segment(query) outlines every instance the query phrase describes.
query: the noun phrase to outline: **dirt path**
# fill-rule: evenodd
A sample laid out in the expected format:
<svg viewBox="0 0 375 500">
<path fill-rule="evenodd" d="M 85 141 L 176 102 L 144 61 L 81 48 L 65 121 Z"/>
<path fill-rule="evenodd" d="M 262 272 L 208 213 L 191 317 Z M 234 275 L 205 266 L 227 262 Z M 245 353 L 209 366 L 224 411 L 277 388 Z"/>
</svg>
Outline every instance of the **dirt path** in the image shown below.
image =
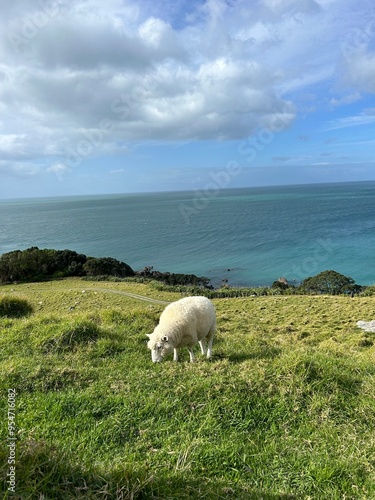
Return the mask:
<svg viewBox="0 0 375 500">
<path fill-rule="evenodd" d="M 165 301 L 148 297 L 133 293 L 110 289 L 97 287 L 89 287 L 91 288 L 86 288 L 86 290 L 95 291 L 107 292 L 130 297 L 136 299 L 152 303 L 166 305 L 170 303 L 170 302 Z"/>
<path fill-rule="evenodd" d="M 141 295 L 135 293 L 117 290 L 101 287 L 83 287 L 81 288 L 76 287 L 68 289 L 72 291 L 75 290 L 95 291 L 93 292 L 111 293 L 129 297 L 151 303 L 158 304 L 166 305 L 170 304 L 170 302 Z M 39 288 L 33 290 L 43 292 L 51 291 L 43 288 Z M 67 291 L 62 289 L 56 288 L 52 288 L 52 290 L 59 291 Z"/>
</svg>

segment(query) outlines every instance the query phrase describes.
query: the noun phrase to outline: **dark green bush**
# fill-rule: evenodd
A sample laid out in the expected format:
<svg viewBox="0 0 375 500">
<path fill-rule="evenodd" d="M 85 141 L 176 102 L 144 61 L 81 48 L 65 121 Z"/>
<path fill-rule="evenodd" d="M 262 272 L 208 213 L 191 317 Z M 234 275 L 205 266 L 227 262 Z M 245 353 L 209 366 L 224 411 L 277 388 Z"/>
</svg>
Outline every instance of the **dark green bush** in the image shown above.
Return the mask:
<svg viewBox="0 0 375 500">
<path fill-rule="evenodd" d="M 305 279 L 302 283 L 300 290 L 307 293 L 313 293 L 335 295 L 349 293 L 357 293 L 361 290 L 361 286 L 355 284 L 354 280 L 333 270 L 328 270 L 322 272 L 315 276 Z"/>
<path fill-rule="evenodd" d="M 14 297 L 7 295 L 3 295 L 5 296 L 0 297 L 0 317 L 18 318 L 30 315 L 33 311 L 32 305 L 25 299 Z"/>
<path fill-rule="evenodd" d="M 114 276 L 119 278 L 123 278 L 131 276 L 135 274 L 132 268 L 127 264 L 110 257 L 98 258 L 93 258 L 89 257 L 86 262 L 83 266 L 86 275 L 91 276 L 101 276 L 105 275 L 110 276 Z"/>
<path fill-rule="evenodd" d="M 134 272 L 129 265 L 112 258 L 94 258 L 69 250 L 40 249 L 37 247 L 32 247 L 22 251 L 18 250 L 0 255 L 0 282 L 7 283 L 22 281 L 40 281 L 67 277 L 72 276 L 83 276 L 87 275 L 92 276 L 104 275 L 120 277 L 134 276 Z"/>
</svg>

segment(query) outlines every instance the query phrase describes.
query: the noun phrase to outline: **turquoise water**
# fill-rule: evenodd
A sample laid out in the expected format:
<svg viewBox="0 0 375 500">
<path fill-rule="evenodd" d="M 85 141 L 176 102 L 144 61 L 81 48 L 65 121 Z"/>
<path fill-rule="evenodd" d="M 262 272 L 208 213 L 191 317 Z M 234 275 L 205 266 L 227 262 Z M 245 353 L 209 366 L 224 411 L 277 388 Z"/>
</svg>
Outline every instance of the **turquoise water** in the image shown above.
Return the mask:
<svg viewBox="0 0 375 500">
<path fill-rule="evenodd" d="M 0 201 L 0 253 L 36 246 L 41 248 L 70 249 L 92 256 L 110 256 L 126 262 L 135 270 L 151 264 L 156 270 L 206 275 L 216 284 L 226 277 L 231 285 L 269 285 L 281 275 L 295 283 L 327 269 L 333 269 L 352 278 L 359 284 L 375 284 L 375 182 L 234 189 L 191 193 L 184 192 L 147 194 L 68 197 Z"/>
</svg>

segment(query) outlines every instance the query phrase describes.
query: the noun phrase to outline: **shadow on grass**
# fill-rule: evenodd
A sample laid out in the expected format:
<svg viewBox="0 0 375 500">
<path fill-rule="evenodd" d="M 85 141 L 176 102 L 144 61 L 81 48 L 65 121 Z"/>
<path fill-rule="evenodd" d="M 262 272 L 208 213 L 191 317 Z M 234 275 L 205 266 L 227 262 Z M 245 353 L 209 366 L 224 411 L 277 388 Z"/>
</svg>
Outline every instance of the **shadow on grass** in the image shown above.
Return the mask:
<svg viewBox="0 0 375 500">
<path fill-rule="evenodd" d="M 362 381 L 362 376 L 355 366 L 353 367 L 350 362 L 330 357 L 326 355 L 319 354 L 314 357 L 311 356 L 306 359 L 301 360 L 295 367 L 296 371 L 303 372 L 307 384 L 328 393 L 339 390 L 341 394 L 356 396 L 361 393 Z"/>
<path fill-rule="evenodd" d="M 250 353 L 241 353 L 241 352 L 230 354 L 226 356 L 230 362 L 235 363 L 240 363 L 248 360 L 267 359 L 273 359 L 280 355 L 282 351 L 281 349 L 276 347 L 270 346 L 259 346 L 259 348 Z"/>
<path fill-rule="evenodd" d="M 162 475 L 155 476 L 145 468 L 139 470 L 127 466 L 110 468 L 103 473 L 94 469 L 87 469 L 71 462 L 72 458 L 41 441 L 29 440 L 17 443 L 17 452 L 15 484 L 15 493 L 8 492 L 7 476 L 9 469 L 7 462 L 8 450 L 3 447 L 0 451 L 0 478 L 2 498 L 14 498 L 21 499 L 44 498 L 60 500 L 69 499 L 114 499 L 119 500 L 134 499 L 184 499 L 191 498 L 226 499 L 230 498 L 237 499 L 290 500 L 298 498 L 291 495 L 275 494 L 240 487 L 235 484 L 227 484 L 221 480 L 202 478 L 188 478 L 174 474 Z"/>
</svg>

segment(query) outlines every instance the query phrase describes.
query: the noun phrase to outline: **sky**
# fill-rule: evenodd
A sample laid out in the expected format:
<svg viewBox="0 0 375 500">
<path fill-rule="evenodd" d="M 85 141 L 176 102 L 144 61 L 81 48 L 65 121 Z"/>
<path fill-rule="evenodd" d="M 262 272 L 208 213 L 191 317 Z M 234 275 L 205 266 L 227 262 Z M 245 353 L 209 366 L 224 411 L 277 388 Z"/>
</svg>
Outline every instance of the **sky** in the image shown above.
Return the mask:
<svg viewBox="0 0 375 500">
<path fill-rule="evenodd" d="M 375 180 L 375 8 L 370 0 L 95 0 L 14 0 L 0 3 L 0 198 L 187 190 L 201 190 L 270 185 Z"/>
</svg>

